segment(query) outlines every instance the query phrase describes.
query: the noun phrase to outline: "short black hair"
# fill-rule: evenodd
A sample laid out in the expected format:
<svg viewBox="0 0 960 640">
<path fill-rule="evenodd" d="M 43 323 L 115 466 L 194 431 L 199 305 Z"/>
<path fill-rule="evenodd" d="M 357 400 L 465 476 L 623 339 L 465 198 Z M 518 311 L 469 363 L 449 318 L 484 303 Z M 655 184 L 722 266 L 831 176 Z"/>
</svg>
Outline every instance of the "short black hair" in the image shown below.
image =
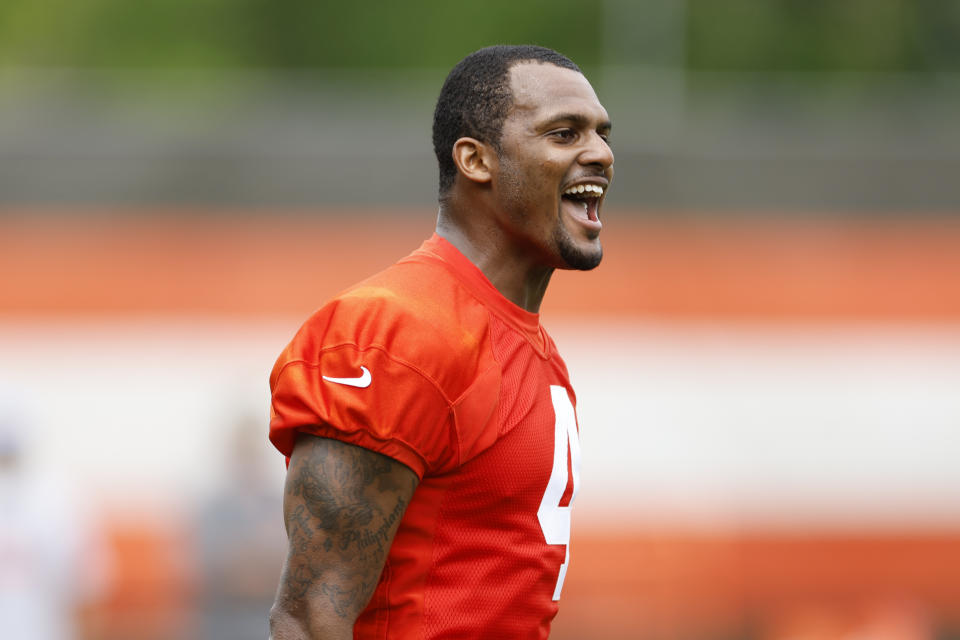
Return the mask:
<svg viewBox="0 0 960 640">
<path fill-rule="evenodd" d="M 503 123 L 512 104 L 513 99 L 508 80 L 508 72 L 515 64 L 527 61 L 550 64 L 582 73 L 579 67 L 565 56 L 551 49 L 533 45 L 495 45 L 478 50 L 465 57 L 451 70 L 444 83 L 436 104 L 433 123 L 433 146 L 439 165 L 439 191 L 441 199 L 452 186 L 457 172 L 452 156 L 453 144 L 461 137 L 472 137 L 492 145 L 499 152 Z"/>
</svg>

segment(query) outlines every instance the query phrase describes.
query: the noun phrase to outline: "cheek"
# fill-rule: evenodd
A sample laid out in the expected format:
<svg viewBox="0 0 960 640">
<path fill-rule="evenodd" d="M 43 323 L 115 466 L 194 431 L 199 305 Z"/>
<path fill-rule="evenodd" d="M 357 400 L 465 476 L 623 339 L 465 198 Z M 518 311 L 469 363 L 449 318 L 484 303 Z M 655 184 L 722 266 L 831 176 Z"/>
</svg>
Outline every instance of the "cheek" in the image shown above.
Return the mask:
<svg viewBox="0 0 960 640">
<path fill-rule="evenodd" d="M 559 189 L 565 175 L 566 165 L 551 159 L 529 157 L 525 159 L 511 158 L 503 158 L 500 165 L 501 171 L 500 181 L 504 200 L 512 204 L 525 219 L 528 224 L 538 217 L 536 211 L 545 212 L 552 218 L 560 208 L 562 202 L 559 196 Z"/>
<path fill-rule="evenodd" d="M 548 161 L 540 161 L 528 174 L 528 181 L 531 187 L 536 189 L 541 197 L 547 196 L 558 197 L 560 186 L 563 180 L 564 172 L 563 168 L 557 163 Z"/>
</svg>

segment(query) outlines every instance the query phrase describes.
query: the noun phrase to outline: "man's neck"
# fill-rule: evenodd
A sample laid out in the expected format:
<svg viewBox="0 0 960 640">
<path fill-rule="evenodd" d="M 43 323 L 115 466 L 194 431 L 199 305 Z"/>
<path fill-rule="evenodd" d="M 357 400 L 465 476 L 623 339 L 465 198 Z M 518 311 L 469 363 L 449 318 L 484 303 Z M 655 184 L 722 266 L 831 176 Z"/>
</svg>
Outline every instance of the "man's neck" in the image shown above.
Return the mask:
<svg viewBox="0 0 960 640">
<path fill-rule="evenodd" d="M 495 288 L 510 301 L 532 313 L 538 313 L 553 270 L 530 262 L 528 254 L 511 245 L 494 225 L 472 226 L 460 223 L 455 216 L 450 215 L 441 207 L 436 229 L 437 234 L 452 244 L 483 273 Z"/>
</svg>

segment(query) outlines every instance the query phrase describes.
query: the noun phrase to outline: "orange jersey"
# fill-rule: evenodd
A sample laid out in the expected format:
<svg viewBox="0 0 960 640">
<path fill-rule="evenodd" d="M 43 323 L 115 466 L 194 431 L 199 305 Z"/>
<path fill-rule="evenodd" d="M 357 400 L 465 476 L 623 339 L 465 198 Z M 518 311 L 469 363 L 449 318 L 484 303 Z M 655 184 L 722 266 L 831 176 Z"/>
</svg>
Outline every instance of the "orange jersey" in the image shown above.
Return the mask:
<svg viewBox="0 0 960 640">
<path fill-rule="evenodd" d="M 569 504 L 578 489 L 580 453 L 574 396 L 565 365 L 535 315 L 504 299 L 474 264 L 436 234 L 410 256 L 334 298 L 307 321 L 280 356 L 271 375 L 271 442 L 289 457 L 298 431 L 332 438 L 380 452 L 410 467 L 421 479 L 400 524 L 373 597 L 356 622 L 355 639 L 547 638 L 569 559 Z"/>
</svg>

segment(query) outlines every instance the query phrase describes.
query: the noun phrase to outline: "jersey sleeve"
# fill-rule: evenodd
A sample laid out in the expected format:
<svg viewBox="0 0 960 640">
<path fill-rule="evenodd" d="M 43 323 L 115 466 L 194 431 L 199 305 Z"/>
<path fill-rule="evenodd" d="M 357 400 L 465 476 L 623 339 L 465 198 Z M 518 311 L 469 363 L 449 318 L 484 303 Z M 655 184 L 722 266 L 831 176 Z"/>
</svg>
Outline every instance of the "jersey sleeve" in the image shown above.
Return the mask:
<svg viewBox="0 0 960 640">
<path fill-rule="evenodd" d="M 381 453 L 406 465 L 422 478 L 425 473 L 442 471 L 458 465 L 459 447 L 453 409 L 439 388 L 412 364 L 390 355 L 382 346 L 345 343 L 315 349 L 310 338 L 294 340 L 280 357 L 271 376 L 271 405 L 270 440 L 285 456 L 291 456 L 297 433 L 301 432 L 335 439 Z"/>
</svg>

